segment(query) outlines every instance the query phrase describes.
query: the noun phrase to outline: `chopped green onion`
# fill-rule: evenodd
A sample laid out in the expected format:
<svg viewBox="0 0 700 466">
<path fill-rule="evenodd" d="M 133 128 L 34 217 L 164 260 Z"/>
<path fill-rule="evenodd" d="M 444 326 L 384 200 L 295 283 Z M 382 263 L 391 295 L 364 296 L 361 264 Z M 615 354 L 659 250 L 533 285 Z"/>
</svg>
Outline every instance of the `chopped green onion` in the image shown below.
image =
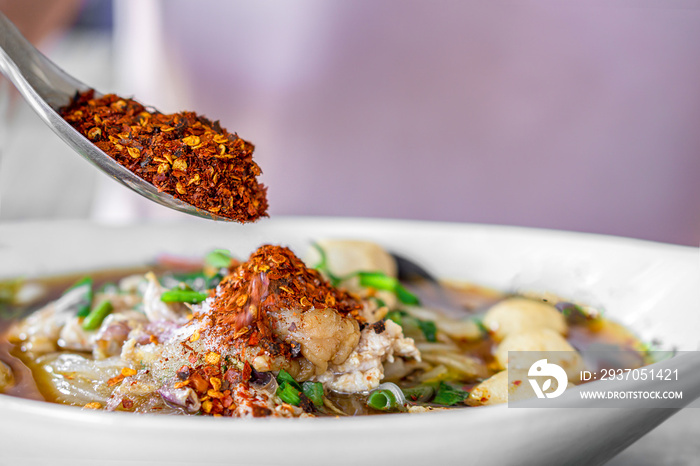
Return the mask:
<svg viewBox="0 0 700 466">
<path fill-rule="evenodd" d="M 370 394 L 367 403 L 368 406 L 374 409 L 379 410 L 385 411 L 394 410 L 398 408 L 398 404 L 394 395 L 390 390 L 376 390 Z"/>
<path fill-rule="evenodd" d="M 440 382 L 435 398 L 433 399 L 433 403 L 447 406 L 451 406 L 464 401 L 469 395 L 469 392 L 457 388 L 444 382 Z"/>
<path fill-rule="evenodd" d="M 417 324 L 423 333 L 425 337 L 428 342 L 437 342 L 436 336 L 437 328 L 435 322 L 431 321 L 416 319 Z"/>
<path fill-rule="evenodd" d="M 403 321 L 404 317 L 408 316 L 408 313 L 404 311 L 400 310 L 391 310 L 393 311 L 389 311 L 384 318 L 388 319 L 401 326 Z"/>
<path fill-rule="evenodd" d="M 360 285 L 364 287 L 371 287 L 380 290 L 394 292 L 399 300 L 404 304 L 413 305 L 418 305 L 420 302 L 418 298 L 407 290 L 396 278 L 388 276 L 382 272 L 366 272 L 362 271 L 357 273 L 360 280 Z"/>
<path fill-rule="evenodd" d="M 281 385 L 285 383 L 289 384 L 300 391 L 302 391 L 302 387 L 288 372 L 283 369 L 278 372 L 277 378 L 277 382 Z"/>
<path fill-rule="evenodd" d="M 207 254 L 205 257 L 205 264 L 213 268 L 220 269 L 230 267 L 232 259 L 230 251 L 225 249 L 215 249 Z"/>
<path fill-rule="evenodd" d="M 324 391 L 322 383 L 318 382 L 313 382 L 307 381 L 302 383 L 302 390 L 306 397 L 312 401 L 315 406 L 319 407 L 323 405 L 323 399 Z"/>
<path fill-rule="evenodd" d="M 104 320 L 113 310 L 113 304 L 109 301 L 103 301 L 92 309 L 89 313 L 85 318 L 82 324 L 82 328 L 89 331 L 98 329 Z"/>
<path fill-rule="evenodd" d="M 63 294 L 65 294 L 69 291 L 80 287 L 85 285 L 89 285 L 91 288 L 93 284 L 93 279 L 89 276 L 85 276 L 77 281 L 66 290 Z"/>
<path fill-rule="evenodd" d="M 430 401 L 433 397 L 435 393 L 435 388 L 430 385 L 419 385 L 419 386 L 408 388 L 403 388 L 402 390 L 406 399 L 415 402 L 426 402 Z"/>
<path fill-rule="evenodd" d="M 295 387 L 291 383 L 283 382 L 277 388 L 276 395 L 286 403 L 296 406 L 299 406 L 301 399 L 300 397 L 301 391 Z"/>
<path fill-rule="evenodd" d="M 207 299 L 208 295 L 207 293 L 203 293 L 192 290 L 173 289 L 163 292 L 161 295 L 161 301 L 168 303 L 175 302 L 180 302 L 184 303 L 197 304 Z"/>
<path fill-rule="evenodd" d="M 420 301 L 417 296 L 408 291 L 404 286 L 397 281 L 397 285 L 395 291 L 397 297 L 402 303 L 410 305 L 419 305 Z"/>
<path fill-rule="evenodd" d="M 360 279 L 360 285 L 364 287 L 371 287 L 380 290 L 394 291 L 397 283 L 396 279 L 381 272 L 359 272 L 358 275 Z"/>
<path fill-rule="evenodd" d="M 65 295 L 71 291 L 81 288 L 83 289 L 83 297 L 77 305 L 77 309 L 76 316 L 81 317 L 85 317 L 89 314 L 93 299 L 93 278 L 86 276 L 77 281 L 62 294 Z"/>
</svg>

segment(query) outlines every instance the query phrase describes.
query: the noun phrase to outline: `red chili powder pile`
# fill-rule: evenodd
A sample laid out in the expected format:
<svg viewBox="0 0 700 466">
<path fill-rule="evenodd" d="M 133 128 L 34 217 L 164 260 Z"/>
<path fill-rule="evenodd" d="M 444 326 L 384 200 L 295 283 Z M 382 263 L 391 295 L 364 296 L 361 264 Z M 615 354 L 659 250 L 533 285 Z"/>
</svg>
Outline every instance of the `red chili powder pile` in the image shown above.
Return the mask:
<svg viewBox="0 0 700 466">
<path fill-rule="evenodd" d="M 135 100 L 110 94 L 96 99 L 92 89 L 75 96 L 70 104 L 58 111 L 64 119 L 110 157 L 163 192 L 201 209 L 242 223 L 254 221 L 267 214 L 266 187 L 256 180 L 262 171 L 252 158 L 254 145 L 223 129 L 219 124 L 195 113 L 186 111 L 173 114 L 163 114 L 153 109 L 148 109 Z"/>
</svg>

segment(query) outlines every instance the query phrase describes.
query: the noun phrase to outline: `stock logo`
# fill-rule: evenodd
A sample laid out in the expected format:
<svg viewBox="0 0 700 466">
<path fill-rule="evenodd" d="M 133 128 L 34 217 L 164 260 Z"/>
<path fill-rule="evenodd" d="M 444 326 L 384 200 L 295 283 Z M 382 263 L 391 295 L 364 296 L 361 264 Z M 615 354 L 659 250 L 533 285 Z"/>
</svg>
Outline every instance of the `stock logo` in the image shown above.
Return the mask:
<svg viewBox="0 0 700 466">
<path fill-rule="evenodd" d="M 561 395 L 567 389 L 568 378 L 566 373 L 563 368 L 556 364 L 548 363 L 546 359 L 540 359 L 531 365 L 528 372 L 528 380 L 538 398 L 555 398 Z M 557 386 L 554 391 L 548 392 L 552 387 L 552 379 L 557 380 Z M 538 381 L 545 377 L 547 377 L 541 387 Z"/>
</svg>

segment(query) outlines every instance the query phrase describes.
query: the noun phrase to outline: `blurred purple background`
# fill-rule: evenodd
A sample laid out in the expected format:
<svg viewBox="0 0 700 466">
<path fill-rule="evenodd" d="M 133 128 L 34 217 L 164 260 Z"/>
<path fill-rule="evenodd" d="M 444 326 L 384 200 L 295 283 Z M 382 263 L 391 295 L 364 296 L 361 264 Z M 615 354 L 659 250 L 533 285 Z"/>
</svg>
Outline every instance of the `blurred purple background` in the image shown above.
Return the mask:
<svg viewBox="0 0 700 466">
<path fill-rule="evenodd" d="M 693 245 L 700 243 L 700 68 L 700 11 L 683 2 L 433 1 L 386 0 L 265 2 L 123 0 L 114 3 L 108 88 L 102 90 L 132 95 L 165 111 L 195 109 L 256 144 L 256 156 L 268 188 L 272 215 L 339 215 L 494 223 L 593 232 Z M 116 184 L 100 176 L 90 214 L 106 221 L 166 215 L 159 206 L 145 204 Z"/>
</svg>

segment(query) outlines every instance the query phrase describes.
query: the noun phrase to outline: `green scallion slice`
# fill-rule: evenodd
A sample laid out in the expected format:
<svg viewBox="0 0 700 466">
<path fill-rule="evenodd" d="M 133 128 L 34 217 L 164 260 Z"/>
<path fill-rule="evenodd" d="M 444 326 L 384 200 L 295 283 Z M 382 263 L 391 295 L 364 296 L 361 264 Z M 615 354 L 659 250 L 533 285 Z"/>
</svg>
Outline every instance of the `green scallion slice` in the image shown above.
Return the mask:
<svg viewBox="0 0 700 466">
<path fill-rule="evenodd" d="M 304 394 L 308 398 L 310 399 L 315 406 L 319 407 L 323 405 L 323 401 L 324 391 L 322 383 L 318 382 L 313 382 L 307 381 L 302 383 L 302 390 Z"/>
<path fill-rule="evenodd" d="M 279 371 L 277 377 L 277 381 L 280 386 L 284 383 L 286 383 L 292 386 L 299 391 L 302 391 L 302 386 L 286 371 L 283 369 Z"/>
<path fill-rule="evenodd" d="M 419 386 L 407 388 L 403 388 L 402 391 L 407 400 L 414 402 L 427 402 L 431 400 L 435 394 L 435 388 L 430 385 L 419 385 Z"/>
<path fill-rule="evenodd" d="M 84 330 L 90 331 L 98 329 L 104 320 L 113 310 L 113 304 L 109 301 L 103 301 L 92 309 L 83 321 L 82 326 Z"/>
<path fill-rule="evenodd" d="M 93 279 L 89 276 L 85 276 L 77 281 L 66 290 L 63 294 L 65 294 L 69 291 L 80 287 L 85 285 L 89 285 L 91 288 L 93 284 Z"/>
<path fill-rule="evenodd" d="M 398 404 L 396 398 L 392 392 L 388 390 L 377 390 L 371 393 L 367 401 L 367 405 L 372 408 L 377 410 L 386 411 L 394 410 L 398 408 Z"/>
<path fill-rule="evenodd" d="M 392 321 L 397 324 L 401 326 L 403 321 L 404 316 L 405 317 L 409 315 L 405 311 L 399 310 L 391 310 L 393 311 L 389 311 L 386 315 L 385 318 Z"/>
<path fill-rule="evenodd" d="M 294 387 L 291 383 L 284 382 L 279 385 L 276 393 L 278 397 L 284 401 L 284 402 L 298 407 L 301 401 L 300 395 L 301 391 Z"/>
<path fill-rule="evenodd" d="M 360 279 L 360 285 L 364 287 L 371 287 L 380 290 L 394 291 L 398 281 L 394 278 L 387 275 L 381 272 L 357 272 Z"/>
<path fill-rule="evenodd" d="M 397 281 L 396 289 L 394 290 L 400 302 L 404 304 L 411 305 L 419 305 L 420 301 L 417 296 L 407 290 L 402 284 Z"/>
<path fill-rule="evenodd" d="M 403 304 L 414 305 L 418 305 L 420 302 L 418 298 L 407 290 L 396 278 L 388 276 L 382 272 L 358 272 L 358 276 L 360 280 L 360 285 L 364 287 L 369 287 L 381 290 L 389 291 L 395 293 L 397 297 Z"/>
<path fill-rule="evenodd" d="M 207 299 L 208 295 L 207 293 L 203 293 L 192 290 L 174 289 L 163 292 L 161 295 L 161 301 L 168 303 L 178 302 L 183 303 L 197 304 Z"/>
<path fill-rule="evenodd" d="M 436 324 L 432 321 L 416 319 L 417 324 L 423 333 L 425 337 L 428 342 L 437 342 L 436 336 L 437 330 Z"/>
<path fill-rule="evenodd" d="M 449 406 L 464 402 L 469 395 L 469 391 L 464 391 L 444 382 L 440 382 L 435 398 L 433 399 L 433 403 L 442 405 Z"/>
</svg>

